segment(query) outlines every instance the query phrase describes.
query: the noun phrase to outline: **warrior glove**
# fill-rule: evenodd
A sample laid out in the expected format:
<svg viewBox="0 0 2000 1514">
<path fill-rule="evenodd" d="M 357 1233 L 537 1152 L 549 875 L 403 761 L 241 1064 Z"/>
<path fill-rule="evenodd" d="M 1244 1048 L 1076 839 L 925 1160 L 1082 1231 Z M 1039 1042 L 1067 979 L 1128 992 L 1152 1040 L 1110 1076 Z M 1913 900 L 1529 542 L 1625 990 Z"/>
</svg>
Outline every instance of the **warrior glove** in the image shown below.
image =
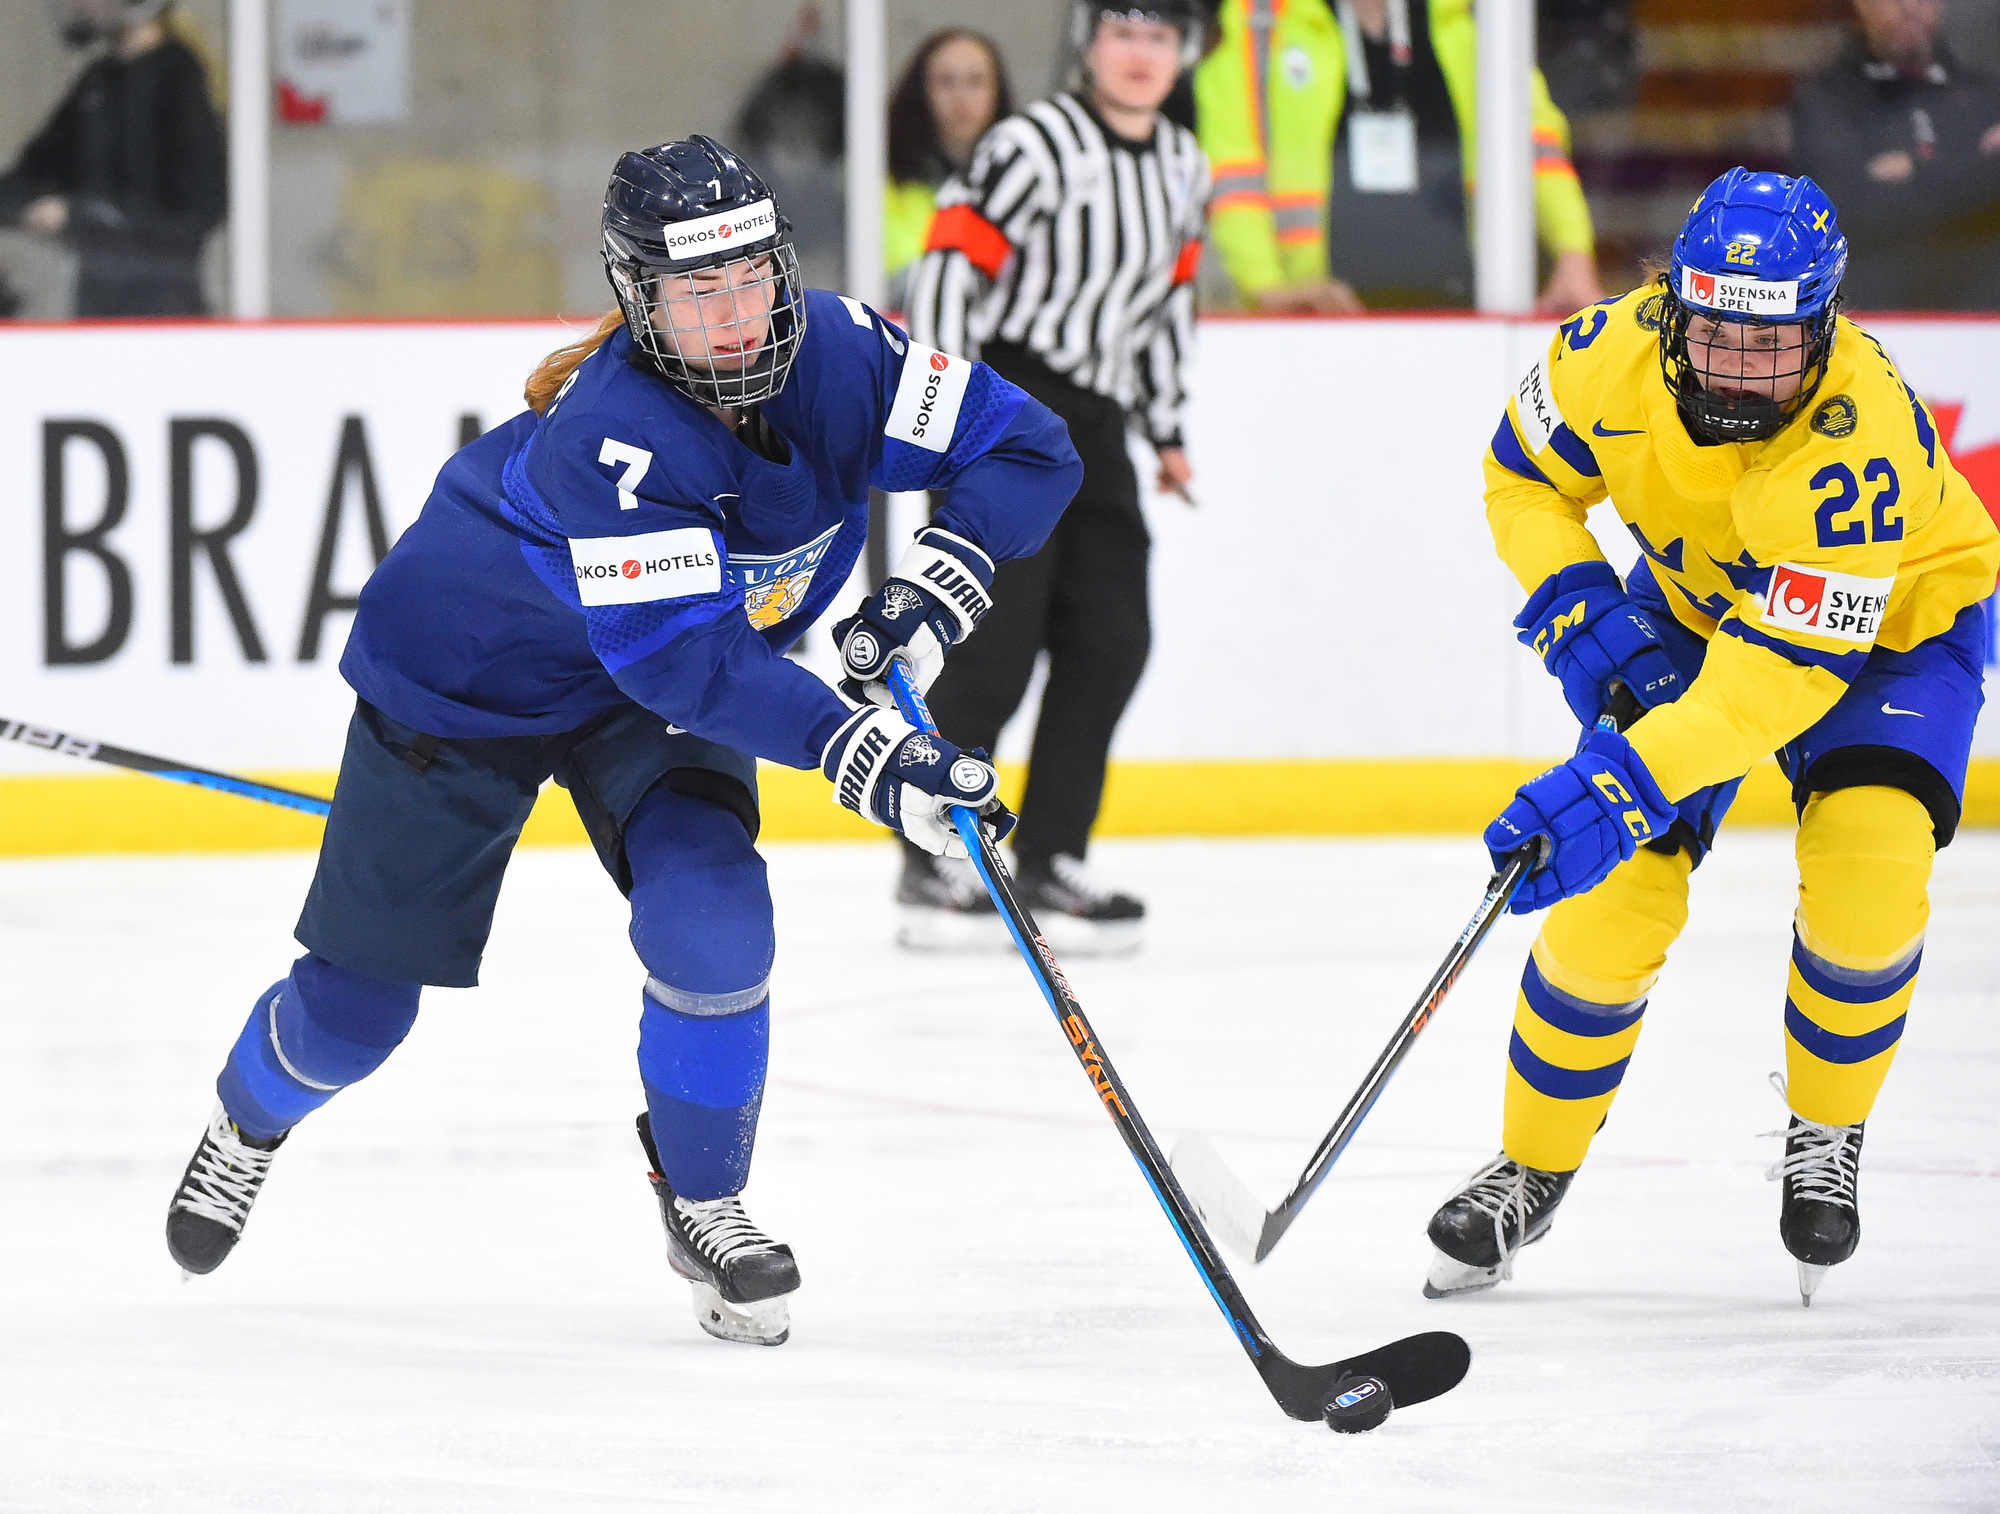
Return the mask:
<svg viewBox="0 0 2000 1514">
<path fill-rule="evenodd" d="M 946 651 L 969 634 L 990 606 L 994 565 L 985 552 L 971 542 L 934 526 L 921 530 L 890 578 L 851 615 L 832 627 L 843 660 L 841 690 L 850 700 L 893 708 L 896 704 L 884 681 L 891 660 L 902 657 L 920 690 L 927 691 L 942 667 Z"/>
<path fill-rule="evenodd" d="M 1509 908 L 1514 913 L 1527 914 L 1594 887 L 1641 845 L 1663 835 L 1677 814 L 1626 737 L 1602 728 L 1589 733 L 1576 756 L 1529 781 L 1483 834 L 1497 870 L 1524 846 L 1542 838 L 1543 864 L 1516 892 Z"/>
<path fill-rule="evenodd" d="M 1592 727 L 1606 708 L 1612 679 L 1623 681 L 1644 709 L 1672 702 L 1682 693 L 1682 683 L 1666 654 L 1660 636 L 1646 614 L 1631 602 L 1609 564 L 1600 561 L 1572 564 L 1543 582 L 1514 621 L 1520 641 L 1541 656 L 1548 671 L 1560 680 L 1566 701 L 1585 728 Z"/>
<path fill-rule="evenodd" d="M 931 854 L 964 858 L 968 852 L 948 813 L 953 804 L 971 807 L 995 842 L 1005 838 L 1017 819 L 997 797 L 997 773 L 982 752 L 966 754 L 940 737 L 917 730 L 897 713 L 869 706 L 857 712 L 830 740 L 823 755 L 822 770 L 834 786 L 833 801 L 900 833 Z"/>
</svg>

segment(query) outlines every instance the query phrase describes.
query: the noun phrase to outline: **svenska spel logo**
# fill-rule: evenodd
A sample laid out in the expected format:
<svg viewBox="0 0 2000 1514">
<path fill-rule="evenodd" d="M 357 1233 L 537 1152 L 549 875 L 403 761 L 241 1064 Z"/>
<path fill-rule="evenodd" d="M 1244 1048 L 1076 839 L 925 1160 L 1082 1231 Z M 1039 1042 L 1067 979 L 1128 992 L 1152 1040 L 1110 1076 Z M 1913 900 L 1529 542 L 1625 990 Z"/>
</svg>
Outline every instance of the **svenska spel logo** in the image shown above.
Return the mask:
<svg viewBox="0 0 2000 1514">
<path fill-rule="evenodd" d="M 1812 626 L 1817 624 L 1824 600 L 1826 585 L 1825 577 L 1782 569 L 1775 570 L 1770 593 L 1772 604 L 1792 623 L 1802 626 Z"/>
</svg>

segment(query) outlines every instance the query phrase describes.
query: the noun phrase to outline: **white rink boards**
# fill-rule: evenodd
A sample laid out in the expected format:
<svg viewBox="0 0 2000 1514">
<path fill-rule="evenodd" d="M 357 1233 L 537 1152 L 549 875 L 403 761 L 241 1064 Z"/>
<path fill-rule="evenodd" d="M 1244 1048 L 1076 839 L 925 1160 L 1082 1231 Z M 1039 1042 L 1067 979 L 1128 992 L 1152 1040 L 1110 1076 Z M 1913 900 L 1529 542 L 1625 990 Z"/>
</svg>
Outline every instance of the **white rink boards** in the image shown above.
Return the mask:
<svg viewBox="0 0 2000 1514">
<path fill-rule="evenodd" d="M 7 1056 L 0 1061 L 1 1508 L 6 1514 L 618 1510 L 1482 1510 L 1973 1510 L 2000 1507 L 2000 1145 L 1991 1084 L 2000 1065 L 2000 837 L 1970 832 L 1939 859 L 1930 947 L 1904 1047 L 1867 1136 L 1862 1250 L 1801 1310 L 1763 1174 L 1784 1112 L 1763 1079 L 1777 1065 L 1791 892 L 1788 837 L 1729 833 L 1695 880 L 1693 922 L 1669 965 L 1621 1098 L 1554 1230 L 1499 1293 L 1442 1305 L 1420 1299 L 1428 1213 L 1496 1145 L 1501 1062 L 1528 923 L 1506 921 L 1446 1005 L 1331 1180 L 1246 1292 L 1285 1349 L 1320 1361 L 1424 1328 L 1459 1329 L 1475 1348 L 1466 1384 L 1358 1439 L 1282 1419 L 1228 1335 L 1017 961 L 912 959 L 887 947 L 890 846 L 771 848 L 780 924 L 771 1087 L 749 1197 L 754 1216 L 797 1249 L 805 1280 L 788 1346 L 763 1352 L 702 1337 L 670 1275 L 632 1124 L 638 980 L 617 895 L 582 849 L 519 854 L 479 991 L 431 991 L 413 1037 L 383 1071 L 310 1120 L 281 1155 L 241 1250 L 215 1276 L 182 1284 L 160 1237 L 165 1202 L 205 1119 L 215 1069 L 255 995 L 282 970 L 310 855 L 0 862 L 0 962 L 7 964 Z M 1137 1102 L 1163 1138 L 1198 1127 L 1270 1198 L 1280 1193 L 1474 905 L 1485 862 L 1472 842 L 1185 842 L 1104 843 L 1103 868 L 1150 891 L 1154 944 L 1131 961 L 1065 963 Z"/>
</svg>

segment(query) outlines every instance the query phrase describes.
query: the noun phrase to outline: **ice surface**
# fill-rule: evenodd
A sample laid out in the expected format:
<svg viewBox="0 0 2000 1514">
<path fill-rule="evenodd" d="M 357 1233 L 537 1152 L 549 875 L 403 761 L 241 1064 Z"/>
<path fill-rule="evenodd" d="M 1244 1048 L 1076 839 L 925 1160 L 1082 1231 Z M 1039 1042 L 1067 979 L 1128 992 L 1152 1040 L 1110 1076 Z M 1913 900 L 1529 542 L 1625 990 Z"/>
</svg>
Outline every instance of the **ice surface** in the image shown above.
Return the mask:
<svg viewBox="0 0 2000 1514">
<path fill-rule="evenodd" d="M 638 982 L 618 897 L 587 852 L 526 851 L 514 863 L 481 990 L 431 991 L 413 1037 L 384 1070 L 308 1122 L 283 1152 L 241 1248 L 217 1275 L 183 1284 L 160 1238 L 165 1203 L 208 1113 L 214 1071 L 255 995 L 283 970 L 311 857 L 76 860 L 0 865 L 5 1052 L 0 1058 L 0 1510 L 296 1514 L 306 1511 L 923 1510 L 1907 1510 L 2000 1508 L 2000 837 L 1968 833 L 1939 860 L 1930 948 L 1903 1052 L 1867 1134 L 1863 1246 L 1804 1311 L 1776 1233 L 1775 1095 L 1791 894 L 1788 838 L 1746 832 L 1709 861 L 1619 1104 L 1551 1234 L 1497 1293 L 1437 1304 L 1420 1298 L 1430 1209 L 1497 1146 L 1501 1059 L 1528 924 L 1506 921 L 1445 1006 L 1329 1183 L 1245 1290 L 1290 1355 L 1322 1361 L 1424 1328 L 1457 1328 L 1475 1348 L 1467 1383 L 1357 1439 L 1280 1416 L 1191 1271 L 1018 961 L 909 958 L 889 948 L 890 847 L 773 847 L 781 930 L 772 1067 L 750 1212 L 798 1252 L 805 1280 L 786 1347 L 734 1348 L 700 1334 L 671 1275 L 633 1129 Z M 1264 1195 L 1278 1197 L 1476 903 L 1485 865 L 1470 842 L 1104 844 L 1101 868 L 1151 895 L 1154 939 L 1137 959 L 1064 964 L 1161 1141 L 1200 1128 Z"/>
</svg>

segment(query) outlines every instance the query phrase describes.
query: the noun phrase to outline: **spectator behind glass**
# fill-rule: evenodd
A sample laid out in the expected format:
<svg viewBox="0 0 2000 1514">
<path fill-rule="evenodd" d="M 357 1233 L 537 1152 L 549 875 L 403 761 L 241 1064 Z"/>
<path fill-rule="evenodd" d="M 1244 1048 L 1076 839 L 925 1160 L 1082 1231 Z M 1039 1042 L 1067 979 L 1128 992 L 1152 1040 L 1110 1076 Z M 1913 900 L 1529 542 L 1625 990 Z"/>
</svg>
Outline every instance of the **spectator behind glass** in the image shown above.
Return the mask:
<svg viewBox="0 0 2000 1514">
<path fill-rule="evenodd" d="M 1211 240 L 1246 303 L 1263 310 L 1350 314 L 1367 307 L 1470 306 L 1473 295 L 1468 200 L 1477 165 L 1477 41 L 1471 0 L 1227 0 L 1221 10 L 1221 42 L 1195 70 L 1197 131 L 1215 172 Z M 1602 297 L 1591 218 L 1569 154 L 1569 125 L 1536 69 L 1530 81 L 1536 223 L 1551 270 L 1535 309 L 1564 316 Z"/>
<path fill-rule="evenodd" d="M 2000 309 L 2000 80 L 1960 66 L 1938 35 L 1944 12 L 1943 0 L 1854 0 L 1860 30 L 1836 64 L 1800 84 L 1792 105 L 1794 171 L 1812 176 L 1839 207 L 1840 223 L 1854 249 L 1842 293 L 1848 306 L 1865 309 Z"/>
<path fill-rule="evenodd" d="M 170 0 L 70 0 L 56 8 L 65 41 L 76 47 L 109 44 L 85 69 L 0 183 L 0 222 L 66 242 L 79 255 L 74 312 L 79 316 L 196 316 L 208 314 L 199 270 L 203 243 L 225 217 L 226 187 L 222 132 L 201 60 L 166 28 Z"/>
<path fill-rule="evenodd" d="M 918 48 L 890 98 L 888 125 L 889 181 L 885 190 L 883 249 L 890 307 L 903 308 L 911 267 L 923 253 L 936 206 L 936 189 L 946 178 L 963 172 L 976 144 L 995 120 L 1013 113 L 1013 100 L 1004 63 L 995 43 L 977 32 L 948 28 L 931 34 Z"/>
</svg>

